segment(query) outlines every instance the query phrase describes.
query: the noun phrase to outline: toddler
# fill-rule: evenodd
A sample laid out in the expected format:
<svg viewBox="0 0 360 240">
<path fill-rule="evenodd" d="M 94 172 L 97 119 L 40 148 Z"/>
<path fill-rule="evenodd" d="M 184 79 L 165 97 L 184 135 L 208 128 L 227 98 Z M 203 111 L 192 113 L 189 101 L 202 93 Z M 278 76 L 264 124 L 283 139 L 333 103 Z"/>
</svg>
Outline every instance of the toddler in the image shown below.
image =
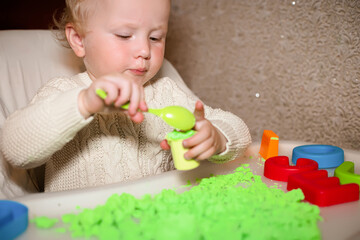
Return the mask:
<svg viewBox="0 0 360 240">
<path fill-rule="evenodd" d="M 86 71 L 72 77 L 61 77 L 53 79 L 40 89 L 28 106 L 13 113 L 5 122 L 1 141 L 1 148 L 7 161 L 17 167 L 29 169 L 45 164 L 45 191 L 57 191 L 103 185 L 116 182 L 126 181 L 157 174 L 174 169 L 169 146 L 164 138 L 167 133 L 174 130 L 160 118 L 146 113 L 148 104 L 152 108 L 161 108 L 172 105 L 180 105 L 194 111 L 196 119 L 195 129 L 197 133 L 183 142 L 183 146 L 190 149 L 184 155 L 186 159 L 205 160 L 220 163 L 232 160 L 244 152 L 251 141 L 248 129 L 242 120 L 231 113 L 205 106 L 198 99 L 182 82 L 173 80 L 167 77 L 159 78 L 155 76 L 163 62 L 170 7 L 170 0 L 66 0 L 67 6 L 58 24 L 64 38 L 77 56 L 83 59 Z M 107 92 L 105 101 L 97 96 L 95 90 L 99 88 Z M 130 101 L 129 109 L 125 111 L 118 107 Z"/>
</svg>

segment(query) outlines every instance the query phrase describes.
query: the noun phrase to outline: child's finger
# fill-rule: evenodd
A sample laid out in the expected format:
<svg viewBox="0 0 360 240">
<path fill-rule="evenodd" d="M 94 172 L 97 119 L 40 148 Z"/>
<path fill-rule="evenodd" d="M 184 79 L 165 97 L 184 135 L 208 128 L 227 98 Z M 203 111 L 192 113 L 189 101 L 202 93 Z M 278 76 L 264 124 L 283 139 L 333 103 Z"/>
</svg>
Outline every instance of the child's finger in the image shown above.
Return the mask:
<svg viewBox="0 0 360 240">
<path fill-rule="evenodd" d="M 195 105 L 195 109 L 194 114 L 196 121 L 199 121 L 205 119 L 205 115 L 204 106 L 202 102 L 201 101 L 197 101 Z"/>
<path fill-rule="evenodd" d="M 195 158 L 193 159 L 199 160 L 203 160 L 208 159 L 212 156 L 214 155 L 214 149 L 207 149 L 209 150 L 205 151 L 199 155 Z"/>
<path fill-rule="evenodd" d="M 130 115 L 134 115 L 136 114 L 139 107 L 139 106 L 141 99 L 141 95 L 140 88 L 142 88 L 135 83 L 131 83 L 132 87 L 131 88 L 132 90 L 130 98 L 130 105 L 128 111 Z"/>
<path fill-rule="evenodd" d="M 146 103 L 143 99 L 143 101 L 141 101 L 139 105 L 139 109 L 144 112 L 147 112 L 148 110 L 148 108 Z"/>
<path fill-rule="evenodd" d="M 130 117 L 132 121 L 136 123 L 140 123 L 144 120 L 144 116 L 142 112 L 136 112 L 136 114 L 131 116 Z"/>
<path fill-rule="evenodd" d="M 142 111 L 147 112 L 148 110 L 147 103 L 146 105 L 145 98 L 145 94 L 143 86 L 141 86 L 140 91 L 140 95 L 141 93 L 140 98 L 139 109 Z"/>
<path fill-rule="evenodd" d="M 166 139 L 165 138 L 162 142 L 161 140 L 160 147 L 164 150 L 170 150 L 171 148 Z"/>
<path fill-rule="evenodd" d="M 183 146 L 186 148 L 190 148 L 195 146 L 208 139 L 212 137 L 212 134 L 211 129 L 209 129 L 205 127 L 206 129 L 199 130 L 195 135 L 191 137 L 184 140 L 183 142 Z"/>
<path fill-rule="evenodd" d="M 132 92 L 132 85 L 130 82 L 126 81 L 120 81 L 116 82 L 118 94 L 116 101 L 114 104 L 114 106 L 119 107 L 123 105 L 128 102 L 131 96 Z"/>
<path fill-rule="evenodd" d="M 113 86 L 115 85 L 111 83 L 111 82 L 99 81 L 96 85 L 95 89 L 93 90 L 96 91 L 96 89 L 101 89 L 105 91 L 107 96 L 106 97 L 104 100 L 105 104 L 107 105 L 111 105 L 116 99 L 118 95 L 118 91 L 116 87 Z M 93 93 L 97 94 L 95 92 Z"/>
<path fill-rule="evenodd" d="M 115 107 L 119 107 L 123 105 L 128 102 L 131 96 L 133 90 L 132 89 L 132 82 L 129 80 L 125 79 L 121 76 L 118 74 L 112 74 L 102 77 L 102 81 L 104 82 L 111 83 L 117 94 L 116 99 L 113 103 Z"/>
<path fill-rule="evenodd" d="M 202 160 L 205 158 L 201 158 L 199 157 L 205 153 L 211 153 L 210 157 L 216 150 L 212 143 L 214 142 L 210 139 L 208 139 L 197 145 L 189 150 L 185 153 L 185 158 L 188 159 L 193 159 Z"/>
</svg>

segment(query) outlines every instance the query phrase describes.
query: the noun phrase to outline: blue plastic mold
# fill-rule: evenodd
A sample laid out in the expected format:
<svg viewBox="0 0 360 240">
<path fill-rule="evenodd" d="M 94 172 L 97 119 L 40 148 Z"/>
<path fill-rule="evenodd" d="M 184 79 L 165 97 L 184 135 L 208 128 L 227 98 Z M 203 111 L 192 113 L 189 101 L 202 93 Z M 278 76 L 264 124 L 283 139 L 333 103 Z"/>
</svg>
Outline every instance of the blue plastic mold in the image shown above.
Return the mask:
<svg viewBox="0 0 360 240">
<path fill-rule="evenodd" d="M 298 158 L 306 158 L 311 159 L 317 162 L 318 164 L 319 169 L 322 169 L 335 168 L 342 164 L 344 161 L 344 150 L 336 146 L 328 145 L 302 145 L 304 146 L 299 146 L 294 148 L 293 150 L 292 157 L 292 161 L 295 165 Z"/>
<path fill-rule="evenodd" d="M 3 240 L 11 240 L 16 238 L 26 230 L 28 226 L 28 208 L 25 206 L 17 202 L 8 200 L 0 200 L 0 238 Z"/>
</svg>

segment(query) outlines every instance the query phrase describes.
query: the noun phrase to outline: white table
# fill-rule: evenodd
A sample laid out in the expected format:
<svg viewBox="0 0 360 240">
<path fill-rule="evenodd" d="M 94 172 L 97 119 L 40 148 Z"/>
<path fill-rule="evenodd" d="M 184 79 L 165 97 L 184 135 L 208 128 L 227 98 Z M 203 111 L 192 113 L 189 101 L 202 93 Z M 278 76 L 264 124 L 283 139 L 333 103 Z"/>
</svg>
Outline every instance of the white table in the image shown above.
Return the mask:
<svg viewBox="0 0 360 240">
<path fill-rule="evenodd" d="M 200 167 L 190 171 L 172 171 L 160 175 L 143 178 L 135 181 L 125 183 L 113 184 L 99 187 L 51 193 L 41 193 L 28 195 L 24 197 L 13 199 L 28 206 L 30 219 L 36 216 L 56 217 L 60 219 L 61 215 L 68 213 L 74 212 L 77 206 L 84 208 L 92 208 L 100 204 L 104 204 L 109 196 L 115 193 L 120 194 L 124 192 L 132 194 L 136 197 L 140 197 L 146 193 L 155 194 L 161 192 L 162 189 L 167 189 L 186 185 L 189 180 L 194 183 L 197 178 L 209 177 L 212 174 L 226 174 L 231 172 L 242 163 L 249 163 L 254 173 L 262 176 L 262 181 L 269 185 L 273 185 L 276 183 L 286 192 L 286 182 L 279 182 L 268 179 L 263 176 L 263 163 L 259 157 L 258 153 L 260 148 L 260 143 L 253 143 L 246 152 L 245 156 L 228 163 L 220 165 L 207 162 L 202 163 Z M 360 239 L 360 201 L 356 201 L 327 207 L 320 208 L 320 213 L 324 220 L 318 224 L 324 240 L 351 240 Z M 34 239 L 38 240 L 45 239 L 72 239 L 69 234 L 56 233 L 54 229 L 44 230 L 37 229 L 33 224 L 29 224 L 28 230 L 17 239 Z M 311 143 L 284 141 L 280 140 L 279 151 L 279 155 L 288 156 L 291 160 L 292 149 L 297 146 Z M 355 163 L 355 173 L 360 174 L 360 151 L 344 150 L 345 154 L 345 161 L 351 161 Z"/>
</svg>

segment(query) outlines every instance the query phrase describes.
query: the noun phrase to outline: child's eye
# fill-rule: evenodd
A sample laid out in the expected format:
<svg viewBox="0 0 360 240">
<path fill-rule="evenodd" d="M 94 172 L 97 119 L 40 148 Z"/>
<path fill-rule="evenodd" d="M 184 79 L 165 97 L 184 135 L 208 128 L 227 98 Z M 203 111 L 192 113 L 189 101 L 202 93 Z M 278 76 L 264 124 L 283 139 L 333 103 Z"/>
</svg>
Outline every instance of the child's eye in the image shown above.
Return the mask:
<svg viewBox="0 0 360 240">
<path fill-rule="evenodd" d="M 160 38 L 154 37 L 150 37 L 151 42 L 152 41 L 156 41 L 154 42 L 159 41 L 162 39 Z"/>
<path fill-rule="evenodd" d="M 128 35 L 125 35 L 117 34 L 116 36 L 122 39 L 128 39 L 132 36 Z"/>
</svg>

